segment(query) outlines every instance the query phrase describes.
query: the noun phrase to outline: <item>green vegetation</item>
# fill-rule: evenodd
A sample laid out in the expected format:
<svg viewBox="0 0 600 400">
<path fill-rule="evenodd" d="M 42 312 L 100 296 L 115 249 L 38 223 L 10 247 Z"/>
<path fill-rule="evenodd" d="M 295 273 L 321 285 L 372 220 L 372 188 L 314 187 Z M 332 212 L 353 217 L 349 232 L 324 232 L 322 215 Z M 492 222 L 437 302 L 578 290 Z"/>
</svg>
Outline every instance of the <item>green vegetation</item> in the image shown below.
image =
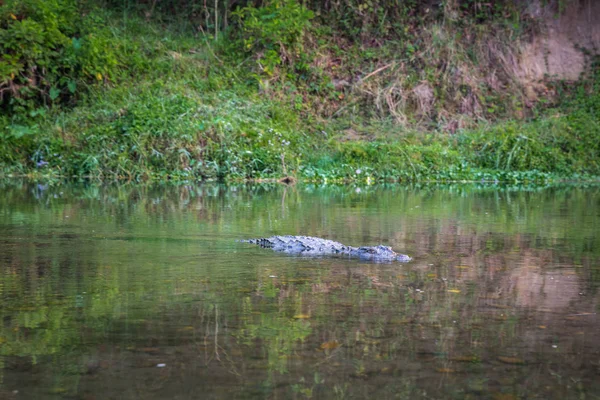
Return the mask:
<svg viewBox="0 0 600 400">
<path fill-rule="evenodd" d="M 542 182 L 561 179 L 592 179 L 600 174 L 600 122 L 600 68 L 590 60 L 590 73 L 575 85 L 545 82 L 556 96 L 532 105 L 510 71 L 515 39 L 536 29 L 512 2 L 492 2 L 484 7 L 474 1 L 446 2 L 434 7 L 411 1 L 350 2 L 343 7 L 291 0 L 275 0 L 262 3 L 240 2 L 235 10 L 218 1 L 209 6 L 175 0 L 150 4 L 61 0 L 9 0 L 0 5 L 0 174 L 55 179 L 87 178 L 117 180 L 240 180 L 275 179 L 288 176 L 310 181 L 410 181 L 497 180 Z"/>
</svg>

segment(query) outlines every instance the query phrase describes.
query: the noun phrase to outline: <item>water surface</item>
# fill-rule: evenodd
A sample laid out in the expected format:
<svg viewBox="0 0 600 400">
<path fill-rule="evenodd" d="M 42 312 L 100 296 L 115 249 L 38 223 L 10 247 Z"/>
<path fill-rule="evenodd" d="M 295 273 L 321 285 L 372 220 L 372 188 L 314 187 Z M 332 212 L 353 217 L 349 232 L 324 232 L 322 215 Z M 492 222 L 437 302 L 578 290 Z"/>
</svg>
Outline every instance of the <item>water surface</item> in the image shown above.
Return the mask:
<svg viewBox="0 0 600 400">
<path fill-rule="evenodd" d="M 31 399 L 362 399 L 367 398 L 600 399 L 600 189 L 567 187 L 528 189 L 480 186 L 418 187 L 198 186 L 53 186 L 0 183 L 0 398 Z M 411 263 L 374 263 L 338 258 L 306 258 L 283 255 L 235 240 L 276 234 L 301 234 L 324 237 L 354 246 L 384 244 L 415 258 Z"/>
</svg>

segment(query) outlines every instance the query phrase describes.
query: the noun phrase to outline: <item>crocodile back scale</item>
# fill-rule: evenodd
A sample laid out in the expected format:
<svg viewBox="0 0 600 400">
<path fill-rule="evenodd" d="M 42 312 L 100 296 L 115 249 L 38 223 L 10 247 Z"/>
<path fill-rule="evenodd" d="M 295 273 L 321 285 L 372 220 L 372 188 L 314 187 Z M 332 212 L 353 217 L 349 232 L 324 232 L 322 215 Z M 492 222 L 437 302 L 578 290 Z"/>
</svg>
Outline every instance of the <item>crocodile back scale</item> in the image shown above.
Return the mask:
<svg viewBox="0 0 600 400">
<path fill-rule="evenodd" d="M 242 242 L 255 244 L 264 248 L 270 248 L 275 251 L 304 256 L 342 256 L 357 258 L 364 260 L 379 261 L 386 262 L 393 261 L 408 262 L 412 257 L 394 252 L 391 247 L 382 245 L 374 246 L 352 247 L 331 240 L 307 236 L 288 236 L 275 236 L 264 238 L 241 240 Z"/>
</svg>

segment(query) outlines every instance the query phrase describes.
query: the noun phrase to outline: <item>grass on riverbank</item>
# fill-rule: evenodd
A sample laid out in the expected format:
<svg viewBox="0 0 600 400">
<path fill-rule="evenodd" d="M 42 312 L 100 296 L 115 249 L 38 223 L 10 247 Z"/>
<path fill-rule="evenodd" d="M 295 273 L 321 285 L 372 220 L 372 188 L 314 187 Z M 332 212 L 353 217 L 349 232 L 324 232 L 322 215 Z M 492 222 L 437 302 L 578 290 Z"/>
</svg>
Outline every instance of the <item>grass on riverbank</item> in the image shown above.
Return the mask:
<svg viewBox="0 0 600 400">
<path fill-rule="evenodd" d="M 26 176 L 55 179 L 88 178 L 110 180 L 213 180 L 232 181 L 274 179 L 289 176 L 308 181 L 452 181 L 457 180 L 546 181 L 562 179 L 582 179 L 600 175 L 600 74 L 597 68 L 590 78 L 567 90 L 562 103 L 554 108 L 545 110 L 528 122 L 509 121 L 458 131 L 453 135 L 436 132 L 421 132 L 394 124 L 391 119 L 324 119 L 307 112 L 296 95 L 285 95 L 284 89 L 276 96 L 260 87 L 251 69 L 224 57 L 203 38 L 152 25 L 132 17 L 126 23 L 117 21 L 108 28 L 117 49 L 127 57 L 121 59 L 121 68 L 127 71 L 126 77 L 103 85 L 91 84 L 82 90 L 79 105 L 74 108 L 53 107 L 32 111 L 27 120 L 5 117 L 1 120 L 0 173 L 4 176 Z"/>
</svg>

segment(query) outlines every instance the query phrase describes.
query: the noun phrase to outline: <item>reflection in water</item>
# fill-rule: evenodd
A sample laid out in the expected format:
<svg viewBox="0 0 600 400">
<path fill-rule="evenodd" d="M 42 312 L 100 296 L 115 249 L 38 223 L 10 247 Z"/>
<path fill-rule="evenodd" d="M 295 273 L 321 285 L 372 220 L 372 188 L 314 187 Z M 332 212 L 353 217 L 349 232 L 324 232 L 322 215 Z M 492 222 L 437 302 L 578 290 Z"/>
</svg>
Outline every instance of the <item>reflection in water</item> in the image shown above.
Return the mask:
<svg viewBox="0 0 600 400">
<path fill-rule="evenodd" d="M 0 289 L 2 300 L 0 334 L 0 398 L 150 399 L 159 398 L 479 398 L 502 399 L 533 398 L 594 398 L 600 395 L 599 286 L 600 280 L 600 194 L 597 187 L 532 189 L 465 186 L 435 187 L 351 187 L 197 186 L 127 187 L 14 185 L 0 185 Z M 277 234 L 304 234 L 332 239 L 355 246 L 384 243 L 415 258 L 410 264 L 374 264 L 338 258 L 306 258 L 286 256 L 234 241 L 238 239 Z"/>
</svg>

